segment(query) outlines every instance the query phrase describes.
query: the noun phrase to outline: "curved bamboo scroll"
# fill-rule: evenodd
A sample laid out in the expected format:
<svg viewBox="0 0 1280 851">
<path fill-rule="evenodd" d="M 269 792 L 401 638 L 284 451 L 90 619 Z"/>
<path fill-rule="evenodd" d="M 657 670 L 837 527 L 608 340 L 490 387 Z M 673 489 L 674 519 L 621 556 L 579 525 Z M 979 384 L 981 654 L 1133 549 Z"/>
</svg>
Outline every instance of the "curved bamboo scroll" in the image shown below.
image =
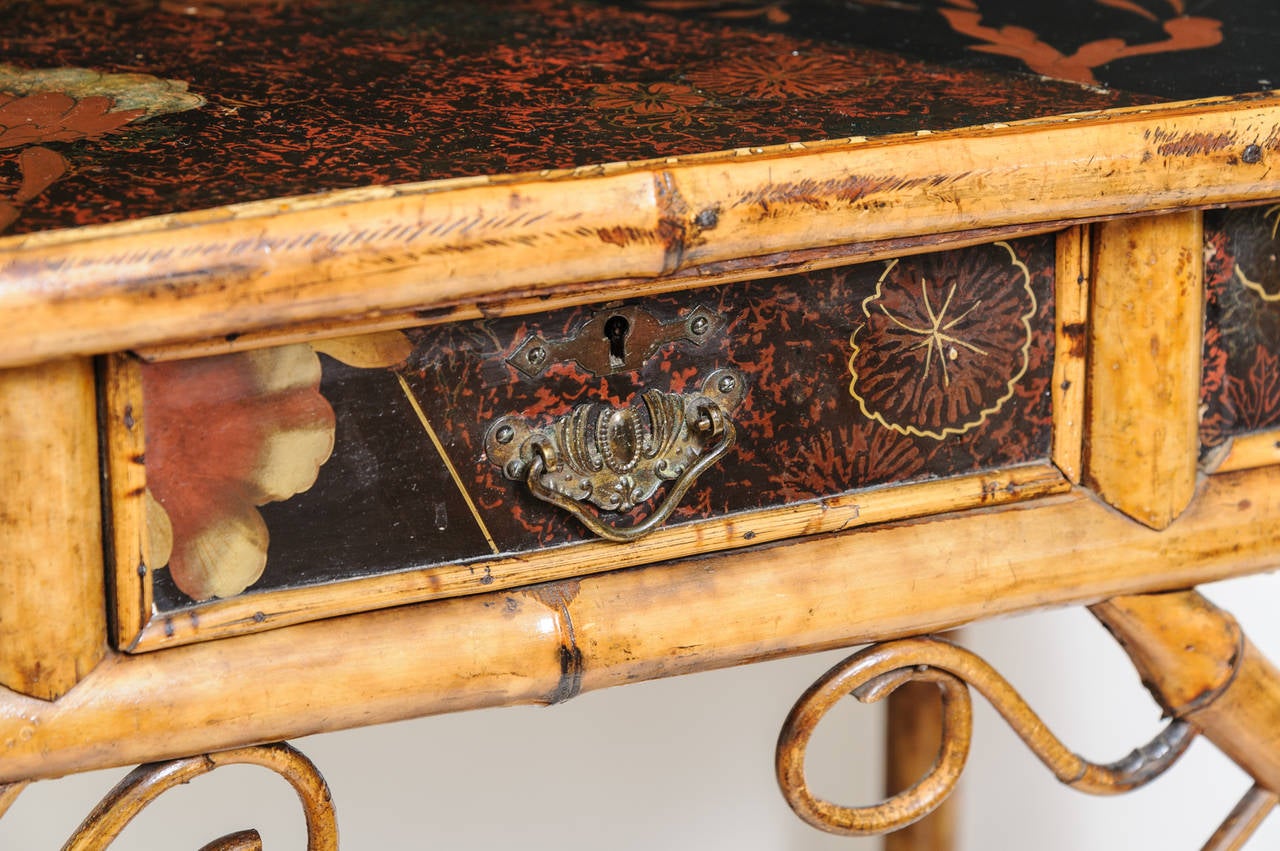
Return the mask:
<svg viewBox="0 0 1280 851">
<path fill-rule="evenodd" d="M 336 819 L 327 784 L 312 762 L 292 747 L 281 743 L 233 750 L 139 766 L 122 780 L 81 824 L 74 835 L 63 847 L 63 851 L 100 851 L 112 843 L 136 815 L 167 790 L 186 783 L 223 765 L 236 764 L 251 764 L 265 767 L 287 780 L 297 793 L 303 807 L 308 831 L 307 851 L 338 851 Z M 257 831 L 247 830 L 228 835 L 205 846 L 201 851 L 262 851 L 262 841 Z"/>
<path fill-rule="evenodd" d="M 1150 742 L 1117 762 L 1104 765 L 1090 762 L 1073 753 L 1054 736 L 1010 684 L 980 657 L 940 639 L 925 637 L 889 642 L 870 647 L 839 663 L 805 692 L 790 713 L 779 736 L 776 757 L 777 776 L 784 795 L 795 812 L 810 825 L 831 833 L 861 836 L 887 833 L 906 826 L 930 813 L 950 795 L 965 765 L 972 733 L 972 706 L 968 686 L 975 688 L 990 702 L 1024 742 L 1061 782 L 1090 794 L 1115 794 L 1138 788 L 1163 773 L 1182 755 L 1197 732 L 1184 721 L 1173 721 Z M 877 702 L 910 680 L 932 682 L 940 688 L 943 705 L 942 745 L 933 769 L 913 786 L 874 807 L 847 807 L 818 798 L 808 789 L 803 766 L 809 740 L 822 717 L 841 699 L 850 693 L 863 703 Z"/>
</svg>

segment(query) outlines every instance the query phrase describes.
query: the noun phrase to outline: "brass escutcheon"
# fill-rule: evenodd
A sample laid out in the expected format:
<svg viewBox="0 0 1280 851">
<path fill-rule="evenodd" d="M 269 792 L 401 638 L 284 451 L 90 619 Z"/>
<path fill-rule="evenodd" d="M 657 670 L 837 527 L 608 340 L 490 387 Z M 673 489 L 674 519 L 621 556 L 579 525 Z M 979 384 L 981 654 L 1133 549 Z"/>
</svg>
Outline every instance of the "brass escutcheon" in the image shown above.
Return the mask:
<svg viewBox="0 0 1280 851">
<path fill-rule="evenodd" d="M 721 369 L 711 373 L 698 393 L 676 394 L 655 390 L 643 392 L 640 403 L 621 408 L 602 402 L 585 402 L 549 424 L 538 428 L 519 416 L 505 416 L 492 423 L 484 439 L 488 457 L 512 481 L 525 481 L 534 495 L 571 513 L 592 532 L 607 540 L 632 541 L 652 531 L 667 519 L 700 474 L 726 454 L 736 441 L 736 431 L 729 417 L 745 395 L 745 379 L 734 370 Z M 583 503 L 588 503 L 605 512 L 625 513 L 648 500 L 667 482 L 673 483 L 653 513 L 634 527 L 610 524 Z"/>
<path fill-rule="evenodd" d="M 700 345 L 714 336 L 725 323 L 724 318 L 700 305 L 681 319 L 664 322 L 641 308 L 630 306 L 601 311 L 578 327 L 569 337 L 551 341 L 536 333 L 525 339 L 508 359 L 508 363 L 527 376 L 535 379 L 553 364 L 571 362 L 596 375 L 609 375 L 636 370 L 663 346 L 680 341 Z"/>
</svg>

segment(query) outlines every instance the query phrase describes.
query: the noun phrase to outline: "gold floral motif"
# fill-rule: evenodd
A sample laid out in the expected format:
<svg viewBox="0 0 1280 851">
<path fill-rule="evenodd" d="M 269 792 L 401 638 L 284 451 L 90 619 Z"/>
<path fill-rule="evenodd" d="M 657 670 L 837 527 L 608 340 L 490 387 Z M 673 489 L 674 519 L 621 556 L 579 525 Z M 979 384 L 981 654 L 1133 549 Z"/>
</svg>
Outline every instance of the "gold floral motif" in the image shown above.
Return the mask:
<svg viewBox="0 0 1280 851">
<path fill-rule="evenodd" d="M 1008 243 L 888 263 L 874 294 L 861 303 L 865 322 L 851 334 L 850 391 L 865 416 L 896 432 L 936 439 L 962 434 L 982 424 L 1007 402 L 1027 368 L 1032 337 L 1031 320 L 1037 309 L 1029 272 Z"/>
</svg>

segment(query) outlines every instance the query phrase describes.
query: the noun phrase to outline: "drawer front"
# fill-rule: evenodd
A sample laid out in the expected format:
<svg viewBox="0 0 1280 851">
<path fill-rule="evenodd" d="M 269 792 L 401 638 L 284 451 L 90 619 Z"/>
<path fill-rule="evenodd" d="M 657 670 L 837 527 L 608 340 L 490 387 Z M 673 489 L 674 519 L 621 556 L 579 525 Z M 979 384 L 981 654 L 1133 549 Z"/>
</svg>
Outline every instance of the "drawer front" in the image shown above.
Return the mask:
<svg viewBox="0 0 1280 851">
<path fill-rule="evenodd" d="M 116 359 L 109 405 L 121 421 L 112 472 L 120 477 L 116 526 L 118 596 L 138 609 L 120 617 L 122 643 L 140 649 L 379 605 L 505 587 L 1043 493 L 1062 484 L 1049 463 L 1053 438 L 1055 236 L 1049 235 L 796 274 L 729 283 L 634 300 L 158 363 Z"/>
<path fill-rule="evenodd" d="M 1280 218 L 1280 203 L 1211 212 L 1205 214 L 1206 264 L 1206 332 L 1203 358 L 1204 374 L 1201 395 L 1201 464 L 1212 469 L 1233 469 L 1280 461 L 1280 387 L 1280 239 L 1276 239 Z"/>
</svg>

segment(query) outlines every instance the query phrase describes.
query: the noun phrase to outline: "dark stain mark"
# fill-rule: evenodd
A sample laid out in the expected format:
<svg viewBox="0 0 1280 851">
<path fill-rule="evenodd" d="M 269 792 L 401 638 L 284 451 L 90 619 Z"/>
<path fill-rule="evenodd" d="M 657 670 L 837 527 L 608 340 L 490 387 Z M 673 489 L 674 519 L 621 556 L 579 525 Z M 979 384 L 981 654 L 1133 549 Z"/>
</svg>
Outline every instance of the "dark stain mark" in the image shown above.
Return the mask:
<svg viewBox="0 0 1280 851">
<path fill-rule="evenodd" d="M 242 335 L 238 332 L 231 332 L 224 336 L 225 341 L 229 343 L 234 342 Z"/>
<path fill-rule="evenodd" d="M 562 644 L 559 649 L 560 656 L 561 674 L 560 680 L 556 690 L 550 697 L 549 702 L 553 704 L 565 702 L 580 693 L 584 666 L 582 654 L 576 645 L 567 646 Z"/>
<path fill-rule="evenodd" d="M 1238 504 L 1238 509 L 1241 511 L 1246 511 L 1252 508 L 1252 504 L 1251 500 L 1247 499 L 1241 499 Z"/>
<path fill-rule="evenodd" d="M 556 687 L 548 697 L 548 703 L 555 704 L 564 702 L 580 694 L 585 666 L 584 656 L 576 643 L 576 636 L 569 605 L 577 596 L 580 586 L 576 579 L 542 585 L 529 589 L 529 593 L 542 604 L 556 613 L 556 620 L 560 643 L 559 649 L 560 677 Z"/>
<path fill-rule="evenodd" d="M 1251 144 L 1245 147 L 1241 155 L 1241 160 L 1248 164 L 1256 164 L 1260 162 L 1262 158 L 1262 148 L 1257 144 Z"/>
<path fill-rule="evenodd" d="M 1068 344 L 1066 354 L 1075 357 L 1083 356 L 1086 349 L 1086 327 L 1084 323 L 1067 323 L 1061 328 Z"/>
<path fill-rule="evenodd" d="M 620 247 L 624 247 L 636 242 L 651 242 L 655 240 L 652 232 L 634 227 L 597 228 L 595 233 L 602 242 Z"/>
<path fill-rule="evenodd" d="M 757 206 L 767 215 L 773 206 L 804 206 L 820 210 L 830 209 L 834 202 L 853 204 L 873 195 L 917 188 L 939 188 L 968 176 L 968 172 L 954 175 L 937 175 L 916 178 L 882 177 L 854 175 L 836 179 L 779 183 L 742 195 L 733 206 Z"/>
<path fill-rule="evenodd" d="M 1162 130 L 1157 129 L 1152 136 L 1157 145 L 1156 151 L 1163 156 L 1191 156 L 1215 153 L 1235 144 L 1236 136 L 1232 133 L 1185 133 L 1177 135 L 1169 134 Z"/>
<path fill-rule="evenodd" d="M 131 457 L 131 461 L 134 463 L 145 466 L 146 460 L 145 453 L 139 453 Z"/>
<path fill-rule="evenodd" d="M 530 594 L 541 603 L 551 609 L 558 610 L 566 607 L 575 599 L 579 592 L 580 584 L 579 580 L 568 580 L 539 585 L 528 589 Z"/>
<path fill-rule="evenodd" d="M 659 215 L 657 233 L 664 250 L 663 274 L 669 274 L 680 268 L 686 248 L 687 232 L 686 223 L 689 218 L 689 209 L 671 173 L 663 171 L 655 174 L 654 179 L 656 197 Z"/>
<path fill-rule="evenodd" d="M 163 620 L 164 626 L 164 632 L 167 638 L 171 638 L 175 635 L 175 630 L 173 622 L 171 618 L 167 617 Z"/>
</svg>

